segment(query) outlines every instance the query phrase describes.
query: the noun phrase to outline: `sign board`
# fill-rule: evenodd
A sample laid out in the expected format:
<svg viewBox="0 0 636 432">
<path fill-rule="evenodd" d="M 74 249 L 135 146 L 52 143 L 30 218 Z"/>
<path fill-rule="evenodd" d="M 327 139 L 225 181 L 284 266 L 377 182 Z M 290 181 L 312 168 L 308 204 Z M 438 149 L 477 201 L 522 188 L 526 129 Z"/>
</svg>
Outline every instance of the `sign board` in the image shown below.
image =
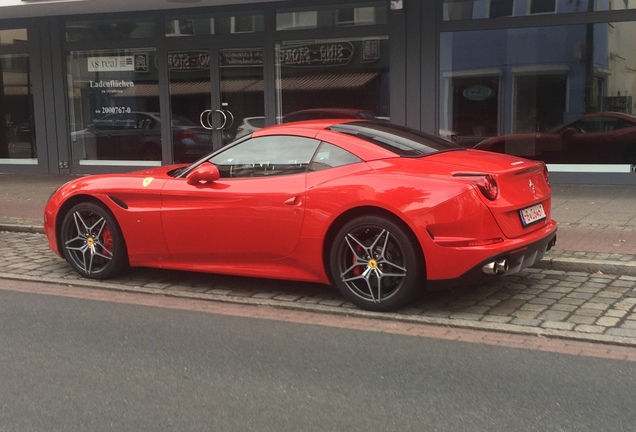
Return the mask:
<svg viewBox="0 0 636 432">
<path fill-rule="evenodd" d="M 136 55 L 120 56 L 111 56 L 89 57 L 87 59 L 88 72 L 119 72 L 123 71 L 142 72 L 148 72 L 149 68 L 148 63 L 148 58 L 147 54 L 134 54 Z"/>
<path fill-rule="evenodd" d="M 333 43 L 309 44 L 290 47 L 283 47 L 278 50 L 278 63 L 282 65 L 291 66 L 301 66 L 305 67 L 316 66 L 338 66 L 347 65 L 352 59 L 354 52 L 354 46 L 349 42 L 335 42 Z"/>
</svg>

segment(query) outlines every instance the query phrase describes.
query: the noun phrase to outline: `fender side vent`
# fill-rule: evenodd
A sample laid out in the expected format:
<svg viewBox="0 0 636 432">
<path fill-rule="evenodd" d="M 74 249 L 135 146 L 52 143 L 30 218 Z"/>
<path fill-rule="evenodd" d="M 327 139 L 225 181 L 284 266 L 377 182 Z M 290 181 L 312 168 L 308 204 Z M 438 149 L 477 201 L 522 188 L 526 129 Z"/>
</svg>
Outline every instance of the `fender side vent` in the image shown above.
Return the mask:
<svg viewBox="0 0 636 432">
<path fill-rule="evenodd" d="M 116 204 L 122 208 L 127 210 L 128 209 L 128 205 L 125 202 L 118 198 L 109 195 L 109 198 Z"/>
</svg>

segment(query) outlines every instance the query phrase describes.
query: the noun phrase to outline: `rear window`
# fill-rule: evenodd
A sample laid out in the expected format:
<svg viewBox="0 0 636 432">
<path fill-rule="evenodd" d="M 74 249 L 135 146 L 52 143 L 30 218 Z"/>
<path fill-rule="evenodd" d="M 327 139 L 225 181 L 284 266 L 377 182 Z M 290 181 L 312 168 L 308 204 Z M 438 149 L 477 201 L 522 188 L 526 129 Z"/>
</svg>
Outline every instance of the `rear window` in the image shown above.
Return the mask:
<svg viewBox="0 0 636 432">
<path fill-rule="evenodd" d="M 445 151 L 456 150 L 463 150 L 464 148 L 450 141 L 412 129 L 389 123 L 361 122 L 349 122 L 330 126 L 330 130 L 349 135 L 362 139 L 370 143 L 381 147 L 393 152 L 402 157 L 418 157 L 425 156 Z"/>
</svg>

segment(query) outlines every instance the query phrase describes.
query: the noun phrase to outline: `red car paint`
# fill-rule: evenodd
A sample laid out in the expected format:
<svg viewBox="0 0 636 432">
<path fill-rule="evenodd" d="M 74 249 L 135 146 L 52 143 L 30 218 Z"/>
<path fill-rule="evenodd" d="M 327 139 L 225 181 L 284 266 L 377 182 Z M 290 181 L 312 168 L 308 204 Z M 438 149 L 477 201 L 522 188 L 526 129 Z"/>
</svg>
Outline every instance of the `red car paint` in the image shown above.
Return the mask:
<svg viewBox="0 0 636 432">
<path fill-rule="evenodd" d="M 202 160 L 192 165 L 165 166 L 126 174 L 94 175 L 71 181 L 59 189 L 46 205 L 44 227 L 51 249 L 63 257 L 62 221 L 73 205 L 87 201 L 98 203 L 114 217 L 124 239 L 127 261 L 130 265 L 316 282 L 330 284 L 335 280 L 328 261 L 336 228 L 354 218 L 372 214 L 394 221 L 416 240 L 416 254 L 423 277 L 420 285 L 445 286 L 475 282 L 492 275 L 484 275 L 480 268 L 487 262 L 505 259 L 512 273 L 534 263 L 555 242 L 557 225 L 550 215 L 551 193 L 545 166 L 540 162 L 494 153 L 458 148 L 418 157 L 401 157 L 383 146 L 337 130 L 338 126 L 375 124 L 361 121 L 331 120 L 294 123 L 266 128 L 255 132 L 251 138 L 237 141 L 233 146 L 240 146 L 253 139 L 267 137 L 302 137 L 322 143 L 328 143 L 357 157 L 359 161 L 329 168 L 283 175 L 236 178 L 221 178 L 205 183 L 174 175 L 177 168 L 192 172 L 212 165 Z M 520 210 L 542 204 L 545 218 L 524 227 L 520 219 Z M 479 183 L 487 174 L 496 185 L 496 198 L 490 199 L 480 189 Z M 376 260 L 369 260 L 368 271 L 376 270 Z M 384 122 L 382 128 L 393 127 Z"/>
</svg>

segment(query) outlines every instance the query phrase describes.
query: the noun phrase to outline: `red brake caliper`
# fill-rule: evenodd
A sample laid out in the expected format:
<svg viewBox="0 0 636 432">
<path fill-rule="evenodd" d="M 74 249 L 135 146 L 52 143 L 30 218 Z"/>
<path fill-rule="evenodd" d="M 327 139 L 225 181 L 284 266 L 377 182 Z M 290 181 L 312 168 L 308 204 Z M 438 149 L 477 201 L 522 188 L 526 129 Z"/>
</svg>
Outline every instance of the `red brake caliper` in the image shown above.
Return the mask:
<svg viewBox="0 0 636 432">
<path fill-rule="evenodd" d="M 105 250 L 102 252 L 106 255 L 109 255 L 111 252 L 113 248 L 113 241 L 111 232 L 109 228 L 105 227 L 102 233 L 102 245 L 103 243 Z"/>
<path fill-rule="evenodd" d="M 356 255 L 358 255 L 362 252 L 362 247 L 356 244 L 355 249 L 356 254 L 355 253 L 352 257 L 352 264 L 355 264 L 357 260 Z M 360 266 L 357 266 L 353 268 L 353 272 L 354 276 L 358 276 L 362 274 L 363 270 Z"/>
</svg>

